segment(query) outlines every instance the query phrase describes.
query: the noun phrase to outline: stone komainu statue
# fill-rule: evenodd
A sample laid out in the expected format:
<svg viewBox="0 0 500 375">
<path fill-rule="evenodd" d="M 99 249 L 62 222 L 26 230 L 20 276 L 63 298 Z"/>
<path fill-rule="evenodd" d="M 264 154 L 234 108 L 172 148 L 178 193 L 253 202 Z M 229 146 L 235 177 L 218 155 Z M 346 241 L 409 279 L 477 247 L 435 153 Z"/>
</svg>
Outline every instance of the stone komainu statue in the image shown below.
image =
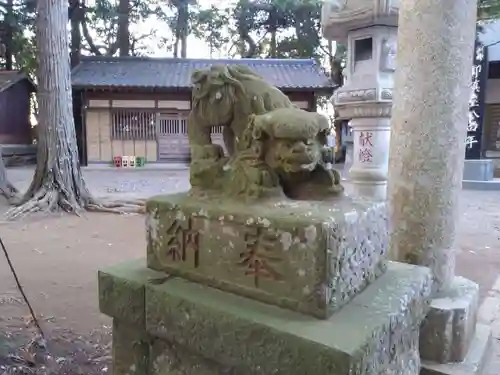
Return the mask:
<svg viewBox="0 0 500 375">
<path fill-rule="evenodd" d="M 192 157 L 190 176 L 193 191 L 217 192 L 234 197 L 254 199 L 275 196 L 286 196 L 293 199 L 308 199 L 323 198 L 327 195 L 337 195 L 343 191 L 338 173 L 327 169 L 326 164 L 333 161 L 333 155 L 326 145 L 326 134 L 328 130 L 328 120 L 321 114 L 299 110 L 285 94 L 244 65 L 217 65 L 206 69 L 195 71 L 192 76 L 193 90 L 192 107 L 188 122 L 188 134 Z M 229 155 L 225 158 L 222 146 L 211 143 L 211 127 L 223 125 L 223 139 Z"/>
</svg>

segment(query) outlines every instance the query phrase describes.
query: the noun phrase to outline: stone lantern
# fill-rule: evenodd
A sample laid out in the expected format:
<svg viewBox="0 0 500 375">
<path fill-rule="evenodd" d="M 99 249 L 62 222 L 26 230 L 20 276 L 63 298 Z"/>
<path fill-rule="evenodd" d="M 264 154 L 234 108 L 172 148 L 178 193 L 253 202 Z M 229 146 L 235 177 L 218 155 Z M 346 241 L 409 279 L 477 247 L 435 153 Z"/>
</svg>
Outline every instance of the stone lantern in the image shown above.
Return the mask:
<svg viewBox="0 0 500 375">
<path fill-rule="evenodd" d="M 352 165 L 348 174 L 353 186 L 354 194 L 377 199 L 385 199 L 386 195 L 389 149 L 393 82 L 393 77 L 396 65 L 398 0 L 325 0 L 322 11 L 322 30 L 325 38 L 347 46 L 347 65 L 344 71 L 345 84 L 336 91 L 332 99 L 336 110 L 341 119 L 349 119 L 352 128 L 354 145 Z"/>
</svg>

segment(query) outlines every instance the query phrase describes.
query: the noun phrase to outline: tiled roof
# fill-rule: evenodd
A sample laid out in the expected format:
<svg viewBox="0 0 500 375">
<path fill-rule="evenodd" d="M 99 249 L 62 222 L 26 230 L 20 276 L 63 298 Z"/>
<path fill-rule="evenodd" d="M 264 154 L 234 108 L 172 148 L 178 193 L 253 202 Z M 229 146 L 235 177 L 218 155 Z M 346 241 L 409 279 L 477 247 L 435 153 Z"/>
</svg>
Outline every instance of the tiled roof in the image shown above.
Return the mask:
<svg viewBox="0 0 500 375">
<path fill-rule="evenodd" d="M 216 64 L 241 64 L 249 67 L 274 85 L 282 89 L 308 89 L 315 90 L 332 88 L 331 82 L 322 69 L 311 59 L 187 59 L 165 58 L 127 57 L 83 57 L 81 62 L 72 72 L 72 83 L 74 87 L 83 88 L 104 88 L 108 87 L 119 88 L 133 87 L 138 88 L 191 88 L 190 78 L 193 71 L 197 69 L 209 67 Z"/>
<path fill-rule="evenodd" d="M 35 86 L 28 76 L 24 73 L 20 71 L 14 70 L 0 70 L 0 93 L 6 90 L 15 84 L 21 81 L 26 79 L 33 88 L 33 90 Z"/>
</svg>

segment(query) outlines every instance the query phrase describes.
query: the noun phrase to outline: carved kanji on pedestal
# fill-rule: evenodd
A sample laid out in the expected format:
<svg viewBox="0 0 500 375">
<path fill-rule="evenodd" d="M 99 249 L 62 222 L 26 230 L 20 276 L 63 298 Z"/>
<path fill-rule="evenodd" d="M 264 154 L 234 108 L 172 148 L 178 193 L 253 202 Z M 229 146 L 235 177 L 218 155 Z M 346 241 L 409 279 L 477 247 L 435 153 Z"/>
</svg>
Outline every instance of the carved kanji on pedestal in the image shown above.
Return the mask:
<svg viewBox="0 0 500 375">
<path fill-rule="evenodd" d="M 240 262 L 237 264 L 245 269 L 245 275 L 253 276 L 254 282 L 254 286 L 258 289 L 260 280 L 264 278 L 276 280 L 281 280 L 282 276 L 280 272 L 276 270 L 275 265 L 283 259 L 272 252 L 276 250 L 277 234 L 273 231 L 265 228 L 254 226 L 246 226 L 244 238 L 245 246 L 245 251 L 240 253 Z"/>
<path fill-rule="evenodd" d="M 166 255 L 169 260 L 173 262 L 181 261 L 186 262 L 189 252 L 193 254 L 194 261 L 193 265 L 195 268 L 199 266 L 199 232 L 193 228 L 193 218 L 189 218 L 184 224 L 177 220 L 174 220 L 168 228 L 166 232 L 166 237 L 167 251 Z"/>
</svg>

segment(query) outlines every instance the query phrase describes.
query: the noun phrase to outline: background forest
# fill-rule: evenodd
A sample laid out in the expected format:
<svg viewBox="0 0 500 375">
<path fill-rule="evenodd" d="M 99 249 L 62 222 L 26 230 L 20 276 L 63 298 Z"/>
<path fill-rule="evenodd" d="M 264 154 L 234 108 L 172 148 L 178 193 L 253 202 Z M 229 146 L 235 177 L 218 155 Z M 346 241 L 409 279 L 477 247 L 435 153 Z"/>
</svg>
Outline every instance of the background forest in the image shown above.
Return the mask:
<svg viewBox="0 0 500 375">
<path fill-rule="evenodd" d="M 132 56 L 147 55 L 171 56 L 180 58 L 191 57 L 189 51 L 197 48 L 202 42 L 206 47 L 206 57 L 271 57 L 316 58 L 326 69 L 337 84 L 342 84 L 341 65 L 345 50 L 341 45 L 339 49 L 321 38 L 320 28 L 321 0 L 220 0 L 216 1 L 202 0 L 68 0 L 68 12 L 70 23 L 71 62 L 73 66 L 78 63 L 80 55 Z M 35 22 L 36 0 L 1 0 L 0 5 L 0 66 L 6 69 L 23 69 L 32 75 L 36 66 L 35 39 Z M 500 0 L 479 0 L 479 14 L 482 19 L 496 18 L 500 13 Z M 195 46 L 189 46 L 193 41 L 197 42 Z"/>
</svg>

